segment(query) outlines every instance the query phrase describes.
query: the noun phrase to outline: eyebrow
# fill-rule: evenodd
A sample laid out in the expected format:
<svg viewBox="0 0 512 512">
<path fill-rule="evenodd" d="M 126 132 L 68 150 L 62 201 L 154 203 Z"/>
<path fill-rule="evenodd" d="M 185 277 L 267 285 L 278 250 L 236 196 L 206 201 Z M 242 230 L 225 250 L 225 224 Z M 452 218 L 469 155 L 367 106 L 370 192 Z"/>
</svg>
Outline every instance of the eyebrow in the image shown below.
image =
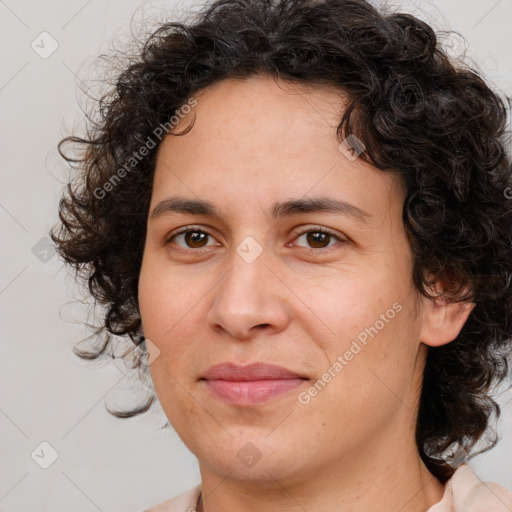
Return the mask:
<svg viewBox="0 0 512 512">
<path fill-rule="evenodd" d="M 302 213 L 313 213 L 320 212 L 335 213 L 345 215 L 359 221 L 366 222 L 371 218 L 370 214 L 350 203 L 343 200 L 326 197 L 319 197 L 315 198 L 309 198 L 293 199 L 273 204 L 270 210 L 270 214 L 272 218 L 277 219 L 283 217 L 295 215 Z M 166 199 L 157 204 L 151 212 L 150 217 L 155 219 L 169 213 L 179 213 L 197 215 L 203 215 L 220 218 L 221 214 L 214 204 L 206 200 L 184 198 L 184 197 L 175 196 Z"/>
<path fill-rule="evenodd" d="M 273 204 L 270 210 L 271 217 L 275 219 L 295 215 L 302 213 L 315 213 L 319 212 L 334 213 L 345 215 L 359 221 L 367 222 L 371 217 L 371 215 L 358 207 L 341 199 L 336 199 L 328 197 L 309 198 L 293 199 Z M 221 217 L 220 212 L 212 202 L 201 199 L 189 199 L 184 197 L 174 196 L 166 199 L 157 204 L 149 216 L 153 219 L 158 218 L 170 213 L 179 213 L 195 215 L 206 215 L 212 217 Z"/>
</svg>

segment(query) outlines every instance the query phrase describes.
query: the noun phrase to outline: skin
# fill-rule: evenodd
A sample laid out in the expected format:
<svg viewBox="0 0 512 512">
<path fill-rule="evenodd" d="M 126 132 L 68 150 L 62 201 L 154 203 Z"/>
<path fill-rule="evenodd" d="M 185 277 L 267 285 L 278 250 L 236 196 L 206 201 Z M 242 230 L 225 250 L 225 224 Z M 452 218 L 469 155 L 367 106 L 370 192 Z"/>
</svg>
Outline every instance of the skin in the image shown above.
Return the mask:
<svg viewBox="0 0 512 512">
<path fill-rule="evenodd" d="M 350 511 L 425 511 L 441 499 L 445 487 L 426 469 L 418 454 L 414 433 L 427 346 L 439 346 L 456 338 L 472 307 L 429 300 L 418 294 L 412 282 L 412 254 L 402 222 L 402 209 L 405 192 L 398 175 L 380 171 L 358 158 L 351 161 L 337 148 L 336 127 L 345 103 L 341 92 L 321 86 L 292 84 L 261 75 L 242 80 L 225 80 L 195 95 L 197 106 L 179 122 L 175 132 L 187 127 L 195 116 L 195 125 L 186 135 L 165 137 L 158 152 L 139 288 L 139 300 L 144 332 L 154 357 L 149 370 L 160 402 L 173 428 L 199 461 L 205 511 Z M 259 361 L 281 365 L 308 378 L 298 389 L 254 406 L 231 406 L 212 396 L 200 379 L 209 366 L 228 361 L 243 364 Z M 341 212 L 306 212 L 273 219 L 269 212 L 274 202 L 319 196 L 345 200 L 368 214 L 363 220 Z M 297 400 L 350 348 L 352 341 L 397 303 L 402 307 L 306 405 Z M 172 212 L 151 216 L 157 204 L 175 195 L 211 201 L 220 211 L 220 216 Z M 261 247 L 262 253 L 250 264 L 235 250 L 250 235 Z M 198 243 L 173 234 L 188 225 L 211 235 Z M 249 468 L 237 455 L 242 448 L 262 457 Z M 327 228 L 335 234 L 324 239 L 313 236 L 317 227 Z"/>
</svg>

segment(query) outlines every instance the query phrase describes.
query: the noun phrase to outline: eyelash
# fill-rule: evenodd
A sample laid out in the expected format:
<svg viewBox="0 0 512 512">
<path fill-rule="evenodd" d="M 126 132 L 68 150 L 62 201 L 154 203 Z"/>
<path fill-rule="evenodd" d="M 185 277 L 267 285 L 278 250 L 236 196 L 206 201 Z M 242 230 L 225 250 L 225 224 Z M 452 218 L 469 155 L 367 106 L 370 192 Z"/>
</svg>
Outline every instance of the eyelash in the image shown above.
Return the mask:
<svg viewBox="0 0 512 512">
<path fill-rule="evenodd" d="M 346 243 L 347 241 L 328 229 L 320 226 L 314 226 L 302 231 L 294 233 L 294 240 L 308 233 L 320 233 L 328 235 L 336 239 L 340 243 Z M 198 227 L 188 226 L 177 232 L 172 234 L 166 238 L 165 243 L 166 246 L 171 244 L 172 240 L 176 238 L 177 236 L 191 232 L 199 233 L 203 233 L 213 238 L 215 238 L 205 230 Z M 318 253 L 321 251 L 324 252 L 334 246 L 336 244 L 321 248 L 301 247 L 301 249 L 311 252 Z M 198 248 L 185 248 L 180 246 L 176 246 L 181 250 L 186 251 L 200 252 L 207 251 L 209 246 Z"/>
</svg>

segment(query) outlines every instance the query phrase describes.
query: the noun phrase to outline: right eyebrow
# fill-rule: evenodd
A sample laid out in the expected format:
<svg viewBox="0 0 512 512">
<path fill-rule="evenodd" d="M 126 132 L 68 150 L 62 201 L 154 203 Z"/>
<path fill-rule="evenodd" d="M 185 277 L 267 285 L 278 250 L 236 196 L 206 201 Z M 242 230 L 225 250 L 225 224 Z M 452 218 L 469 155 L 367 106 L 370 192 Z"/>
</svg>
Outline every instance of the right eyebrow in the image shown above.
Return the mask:
<svg viewBox="0 0 512 512">
<path fill-rule="evenodd" d="M 164 200 L 157 204 L 149 216 L 152 218 L 158 218 L 165 214 L 174 212 L 197 215 L 204 215 L 216 217 L 220 217 L 220 213 L 214 205 L 208 201 L 184 198 L 175 196 Z"/>
</svg>

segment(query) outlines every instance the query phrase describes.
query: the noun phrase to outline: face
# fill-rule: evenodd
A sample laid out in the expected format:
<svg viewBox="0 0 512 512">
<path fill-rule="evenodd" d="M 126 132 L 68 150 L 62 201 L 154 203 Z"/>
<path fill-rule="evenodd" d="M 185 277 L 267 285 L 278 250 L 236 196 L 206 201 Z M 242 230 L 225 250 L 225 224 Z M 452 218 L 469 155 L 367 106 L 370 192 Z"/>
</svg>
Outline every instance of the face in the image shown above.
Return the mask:
<svg viewBox="0 0 512 512">
<path fill-rule="evenodd" d="M 324 468 L 340 466 L 338 461 L 382 455 L 392 447 L 398 451 L 414 438 L 414 408 L 420 389 L 424 354 L 420 339 L 422 313 L 412 281 L 412 256 L 402 221 L 404 191 L 398 176 L 378 170 L 340 149 L 335 130 L 344 107 L 341 93 L 316 86 L 294 85 L 261 76 L 243 80 L 226 80 L 196 95 L 197 106 L 175 128 L 179 132 L 195 117 L 194 127 L 184 136 L 166 136 L 158 151 L 139 288 L 139 301 L 144 333 L 156 356 L 149 367 L 157 395 L 170 423 L 204 468 L 217 474 L 256 480 L 305 478 Z"/>
</svg>

